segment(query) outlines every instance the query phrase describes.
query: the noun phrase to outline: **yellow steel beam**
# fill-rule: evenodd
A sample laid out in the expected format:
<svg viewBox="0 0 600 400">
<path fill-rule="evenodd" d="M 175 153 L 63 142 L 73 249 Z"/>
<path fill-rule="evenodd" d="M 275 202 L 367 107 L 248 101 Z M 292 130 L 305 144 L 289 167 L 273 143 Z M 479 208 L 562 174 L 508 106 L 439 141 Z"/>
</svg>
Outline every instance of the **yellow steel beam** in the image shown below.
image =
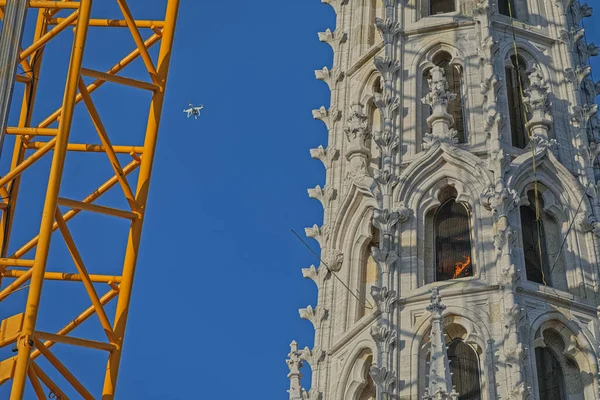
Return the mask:
<svg viewBox="0 0 600 400">
<path fill-rule="evenodd" d="M 56 137 L 56 143 L 54 151 L 40 229 L 40 240 L 36 249 L 35 259 L 36 263 L 32 269 L 33 273 L 30 279 L 30 287 L 27 300 L 22 334 L 17 343 L 18 350 L 10 400 L 20 400 L 23 396 L 29 360 L 32 347 L 30 343 L 36 327 L 37 317 L 40 304 L 41 290 L 47 263 L 55 211 L 57 207 L 58 196 L 60 187 L 74 110 L 78 84 L 83 58 L 87 34 L 87 24 L 90 18 L 92 0 L 81 0 L 78 12 L 78 23 L 75 35 L 63 101 L 63 115 L 59 123 L 59 131 Z"/>
<path fill-rule="evenodd" d="M 83 68 L 81 72 L 84 76 L 100 79 L 107 82 L 111 82 L 127 86 L 153 91 L 160 89 L 156 84 L 151 83 L 123 77 L 111 74 L 107 74 L 99 71 L 90 70 L 92 69 Z"/>
<path fill-rule="evenodd" d="M 53 334 L 45 332 L 40 332 L 36 331 L 35 336 L 39 339 L 46 340 L 50 340 L 54 342 L 68 344 L 81 347 L 92 348 L 101 350 L 110 351 L 114 350 L 115 346 L 113 344 L 90 340 L 89 340 L 61 335 Z M 42 347 L 49 348 L 42 343 Z"/>
<path fill-rule="evenodd" d="M 46 398 L 46 394 L 44 392 L 43 388 L 40 383 L 36 373 L 32 365 L 30 365 L 28 369 L 28 376 L 34 390 L 38 399 L 44 399 Z"/>
<path fill-rule="evenodd" d="M 31 364 L 33 370 L 37 376 L 50 390 L 53 395 L 61 400 L 68 400 L 69 398 L 48 376 L 36 363 L 32 361 Z"/>
<path fill-rule="evenodd" d="M 105 146 L 98 144 L 91 144 L 69 143 L 67 147 L 67 151 L 84 152 L 107 152 Z M 112 146 L 114 153 L 130 154 L 131 152 L 139 154 L 143 152 L 143 146 L 131 146 L 118 145 Z M 51 148 L 46 149 L 47 142 L 30 142 L 23 147 L 29 149 L 42 149 L 51 150 Z M 33 162 L 40 158 L 36 158 L 38 159 L 31 161 Z"/>
<path fill-rule="evenodd" d="M 78 274 L 62 272 L 46 272 L 44 278 L 46 280 L 70 281 L 75 282 L 81 282 L 83 278 L 82 275 Z M 95 283 L 121 283 L 121 276 L 103 275 L 91 274 L 88 275 L 90 280 Z M 29 271 L 15 270 L 5 270 L 0 272 L 1 276 L 9 278 L 18 278 L 26 274 Z"/>
<path fill-rule="evenodd" d="M 96 205 L 63 198 L 58 198 L 58 204 L 64 206 L 70 207 L 74 209 L 84 210 L 117 217 L 134 220 L 138 218 L 138 214 L 131 212 L 126 211 L 103 206 Z M 60 222 L 59 225 L 60 228 Z"/>
<path fill-rule="evenodd" d="M 154 157 L 157 140 L 157 134 L 159 129 L 166 84 L 173 44 L 175 28 L 179 6 L 179 0 L 168 0 L 162 40 L 158 58 L 157 68 L 158 74 L 155 82 L 161 86 L 161 90 L 153 93 L 148 120 L 144 148 L 144 157 L 141 164 L 136 192 L 136 201 L 143 211 L 147 202 Z M 143 223 L 143 213 L 141 218 L 133 220 L 130 229 L 123 268 L 122 279 L 114 322 L 114 337 L 118 348 L 110 354 L 105 376 L 103 392 L 103 400 L 109 400 L 114 398 L 120 364 L 127 319 L 130 308 L 131 295 L 140 242 Z"/>
<path fill-rule="evenodd" d="M 28 380 L 38 398 L 46 387 L 59 398 L 65 400 L 68 396 L 55 384 L 56 370 L 49 376 L 33 361 L 43 355 L 75 389 L 79 398 L 114 399 L 141 236 L 169 67 L 179 0 L 168 0 L 164 18 L 155 20 L 136 20 L 126 0 L 117 0 L 125 19 L 113 20 L 92 17 L 91 0 L 31 1 L 32 6 L 38 7 L 35 31 L 29 44 L 24 43 L 20 62 L 26 73 L 15 78 L 23 84 L 23 96 L 18 125 L 6 129 L 6 133 L 16 137 L 10 167 L 0 175 L 0 303 L 17 291 L 27 290 L 27 301 L 22 315 L 23 323 L 19 331 L 0 341 L 0 347 L 16 344 L 17 356 L 10 358 L 9 382 L 0 378 L 0 385 L 11 382 L 11 400 L 21 400 Z M 105 90 L 119 90 L 124 86 L 150 92 L 151 98 L 144 137 L 141 145 L 112 145 L 92 96 L 106 82 L 116 83 Z M 85 250 L 76 248 L 77 236 L 94 235 L 93 226 L 70 231 L 66 223 L 77 216 L 82 210 L 129 219 L 129 231 L 121 270 L 103 275 L 103 265 L 93 267 L 93 274 L 84 266 Z M 61 107 L 36 124 L 31 123 L 34 106 L 45 99 L 37 96 L 43 59 L 62 51 L 65 46 L 48 46 L 67 26 L 75 26 L 69 66 L 61 75 L 67 77 L 63 92 L 56 93 L 63 99 Z M 80 201 L 60 198 L 66 156 L 72 151 L 83 152 L 81 156 L 111 163 L 114 174 L 94 191 Z M 20 219 L 15 219 L 15 208 L 20 207 L 20 187 L 33 176 L 26 171 L 48 168 L 47 163 L 38 163 L 47 153 L 52 153 L 48 172 L 40 174 L 46 193 L 38 231 L 25 226 L 26 231 L 34 231 L 33 237 L 12 254 L 8 253 L 9 240 L 15 236 L 13 230 L 21 227 Z M 134 39 L 135 48 L 109 70 L 102 72 L 93 65 L 86 65 L 83 54 L 87 44 L 87 33 L 90 26 L 102 28 L 127 27 L 123 32 Z M 55 343 L 103 351 L 107 358 L 106 372 L 96 378 L 103 379 L 102 393 L 91 394 L 49 350 Z M 37 319 L 44 300 L 41 296 L 42 287 L 55 282 L 69 282 L 73 285 L 82 285 L 87 294 L 77 299 L 86 305 L 78 316 L 66 315 L 60 307 L 52 319 L 69 323 L 56 333 L 48 333 Z M 75 264 L 76 273 L 53 272 L 50 242 L 55 231 L 60 231 Z M 69 142 L 75 106 L 84 102 L 101 144 L 90 143 L 92 132 L 81 132 L 82 143 Z M 93 315 L 98 315 L 109 342 L 96 341 L 91 338 L 66 336 L 86 321 Z M 94 204 L 105 192 L 119 185 L 132 210 L 120 210 Z M 151 78 L 151 82 L 117 76 L 123 69 L 138 58 L 142 59 Z M 104 306 L 118 297 L 114 319 L 108 318 Z M 160 41 L 160 49 L 154 62 L 148 50 Z M 129 154 L 133 160 L 123 167 L 117 154 Z M 61 9 L 73 9 L 73 13 L 65 18 L 54 18 Z M 151 29 L 153 34 L 144 41 L 138 31 L 143 28 Z M 97 293 L 100 284 L 107 284 L 110 290 L 101 297 Z M 105 152 L 107 159 L 103 160 L 90 156 L 99 152 Z M 83 84 L 82 75 L 96 79 L 89 84 Z M 62 214 L 59 205 L 71 208 Z M 126 177 L 134 172 L 136 176 L 129 181 Z M 86 366 L 74 366 L 77 372 Z M 136 182 L 135 192 L 129 182 Z"/>
<path fill-rule="evenodd" d="M 124 28 L 128 27 L 127 21 L 123 20 L 107 19 L 91 19 L 89 26 L 92 27 L 117 27 Z M 134 20 L 136 28 L 160 28 L 164 27 L 164 21 L 140 20 Z M 52 18 L 47 21 L 51 25 L 56 25 L 61 23 L 66 18 Z M 71 25 L 75 25 L 72 22 Z"/>
</svg>

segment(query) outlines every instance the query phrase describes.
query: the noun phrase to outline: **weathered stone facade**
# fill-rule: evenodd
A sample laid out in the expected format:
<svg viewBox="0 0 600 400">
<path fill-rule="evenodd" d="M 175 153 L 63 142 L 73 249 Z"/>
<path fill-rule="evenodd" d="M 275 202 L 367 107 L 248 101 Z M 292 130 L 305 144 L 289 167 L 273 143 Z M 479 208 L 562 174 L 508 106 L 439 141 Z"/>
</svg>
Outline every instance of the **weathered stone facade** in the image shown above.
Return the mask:
<svg viewBox="0 0 600 400">
<path fill-rule="evenodd" d="M 435 362 L 427 363 L 436 340 L 441 341 L 434 313 L 439 312 L 448 345 L 459 340 L 476 354 L 480 399 L 542 399 L 535 354 L 548 350 L 562 371 L 564 399 L 598 399 L 600 222 L 600 129 L 595 102 L 600 84 L 591 80 L 589 58 L 598 54 L 596 46 L 585 42 L 581 22 L 592 14 L 591 7 L 573 0 L 363 0 L 321 0 L 336 9 L 336 30 L 318 34 L 334 51 L 333 67 L 315 72 L 331 89 L 331 106 L 313 111 L 314 117 L 328 125 L 328 146 L 310 150 L 311 156 L 322 161 L 326 169 L 326 184 L 307 191 L 324 206 L 324 223 L 305 230 L 308 237 L 318 240 L 324 264 L 301 271 L 319 287 L 317 305 L 300 310 L 300 316 L 315 325 L 314 347 L 300 350 L 294 341 L 290 355 L 290 399 L 353 400 L 438 398 L 428 391 L 439 391 L 439 398 L 456 398 L 447 385 L 430 383 Z M 442 208 L 452 205 L 458 222 L 463 211 L 469 234 L 445 249 L 442 245 Z M 466 243 L 470 247 L 463 266 L 450 278 L 441 281 L 443 258 Z M 299 370 L 304 362 L 312 372 L 312 389 L 303 390 Z M 437 369 L 435 376 L 448 384 L 449 373 Z M 529 226 L 527 215 L 534 215 L 537 232 Z M 430 296 L 433 287 L 444 301 Z M 332 274 L 349 286 L 351 294 Z"/>
</svg>

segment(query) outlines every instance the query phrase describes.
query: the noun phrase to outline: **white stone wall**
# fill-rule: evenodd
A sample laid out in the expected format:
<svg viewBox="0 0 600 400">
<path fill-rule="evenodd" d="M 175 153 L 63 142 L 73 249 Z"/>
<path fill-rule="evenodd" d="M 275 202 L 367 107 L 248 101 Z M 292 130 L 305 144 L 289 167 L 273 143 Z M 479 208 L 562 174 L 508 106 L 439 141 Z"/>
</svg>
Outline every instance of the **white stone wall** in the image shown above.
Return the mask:
<svg viewBox="0 0 600 400">
<path fill-rule="evenodd" d="M 594 163 L 600 151 L 597 142 L 600 132 L 585 128 L 598 126 L 593 103 L 600 85 L 590 81 L 586 60 L 598 51 L 582 40 L 578 22 L 590 14 L 587 8 L 572 0 L 514 0 L 518 21 L 498 14 L 496 0 L 456 0 L 457 12 L 424 17 L 428 0 L 321 0 L 336 9 L 337 25 L 318 37 L 334 49 L 333 65 L 315 73 L 331 90 L 331 106 L 312 112 L 329 127 L 328 142 L 310 152 L 326 166 L 326 186 L 309 189 L 309 196 L 320 201 L 324 208 L 323 222 L 305 231 L 319 242 L 326 265 L 306 267 L 302 275 L 313 280 L 320 290 L 316 304 L 300 311 L 300 316 L 311 321 L 315 328 L 315 348 L 300 350 L 289 364 L 307 362 L 312 373 L 312 387 L 309 392 L 289 391 L 311 399 L 334 400 L 357 399 L 367 380 L 365 360 L 372 354 L 378 398 L 421 399 L 426 384 L 425 345 L 430 327 L 430 313 L 426 310 L 432 286 L 438 286 L 445 305 L 445 323 L 479 354 L 483 399 L 538 399 L 534 348 L 547 345 L 563 354 L 569 399 L 598 399 L 598 350 L 600 290 L 598 273 L 600 246 L 599 204 Z M 438 192 L 452 185 L 470 212 L 474 276 L 429 284 L 425 276 L 432 267 L 431 249 L 425 245 L 428 212 L 439 205 Z M 526 281 L 519 208 L 534 183 L 534 169 L 545 210 L 558 224 L 552 255 L 565 241 L 558 264 L 566 283 L 565 290 Z M 440 52 L 446 52 L 462 76 L 466 143 L 457 144 L 444 136 L 429 136 L 431 129 L 423 124 L 424 71 L 431 67 Z M 539 121 L 532 117 L 531 128 L 536 133 L 534 149 L 512 147 L 505 81 L 505 66 L 514 49 L 513 28 L 519 53 L 530 68 L 540 72 L 548 92 L 549 107 L 540 107 Z M 371 253 L 380 268 L 378 285 L 387 296 L 375 296 L 375 304 L 359 318 L 359 301 L 331 275 L 335 273 L 355 293 L 361 289 L 362 269 Z M 379 247 L 372 251 L 373 224 L 379 229 Z M 384 299 L 394 299 L 394 307 L 386 306 Z M 577 364 L 581 378 L 573 370 L 572 360 Z"/>
</svg>

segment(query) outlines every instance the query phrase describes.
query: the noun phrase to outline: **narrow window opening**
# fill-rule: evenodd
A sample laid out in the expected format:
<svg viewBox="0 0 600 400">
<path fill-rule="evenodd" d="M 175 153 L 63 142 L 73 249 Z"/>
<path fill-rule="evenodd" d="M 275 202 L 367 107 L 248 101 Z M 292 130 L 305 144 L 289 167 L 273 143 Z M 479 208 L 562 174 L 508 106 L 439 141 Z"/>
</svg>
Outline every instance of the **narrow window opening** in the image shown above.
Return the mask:
<svg viewBox="0 0 600 400">
<path fill-rule="evenodd" d="M 539 222 L 536 218 L 536 211 L 535 194 L 533 190 L 528 192 L 528 198 L 529 204 L 520 208 L 522 230 L 523 250 L 525 259 L 526 275 L 528 280 L 541 284 L 551 285 L 551 274 L 549 268 L 549 262 L 547 254 L 546 241 L 546 235 L 544 223 L 542 216 L 540 214 Z M 544 206 L 542 198 L 538 195 L 538 206 L 542 214 Z"/>
<path fill-rule="evenodd" d="M 375 303 L 371 295 L 371 288 L 377 284 L 378 278 L 378 268 L 372 254 L 372 247 L 379 247 L 379 230 L 373 227 L 372 238 L 366 250 L 367 256 L 362 268 L 360 279 L 360 296 L 361 302 L 359 305 L 358 320 L 368 313 L 376 311 L 374 307 L 373 309 L 367 308 L 367 304 L 371 304 L 372 308 Z"/>
<path fill-rule="evenodd" d="M 560 363 L 550 349 L 539 347 L 535 349 L 539 397 L 546 400 L 567 400 L 563 372 Z"/>
<path fill-rule="evenodd" d="M 455 10 L 455 0 L 430 0 L 430 6 L 429 15 L 433 15 L 454 12 Z"/>
<path fill-rule="evenodd" d="M 507 82 L 509 117 L 510 115 L 511 137 L 513 146 L 522 149 L 526 147 L 529 141 L 526 125 L 526 110 L 523 101 L 523 96 L 521 90 L 521 85 L 523 91 L 527 88 L 528 82 L 525 72 L 527 67 L 525 61 L 520 57 L 516 58 L 513 54 L 510 65 L 506 67 L 505 71 Z"/>
<path fill-rule="evenodd" d="M 458 400 L 481 400 L 481 392 L 479 364 L 479 359 L 477 354 L 472 347 L 468 345 L 461 340 L 454 340 L 448 347 L 448 358 L 450 362 L 450 369 L 452 373 L 452 382 L 456 389 L 459 395 Z"/>
<path fill-rule="evenodd" d="M 441 281 L 473 276 L 473 269 L 471 257 L 471 244 L 469 214 L 466 206 L 456 201 L 457 194 L 454 188 L 449 187 L 441 194 L 445 200 L 437 212 L 434 218 L 434 227 L 436 263 L 436 272 L 435 281 Z"/>
<path fill-rule="evenodd" d="M 514 0 L 499 0 L 498 5 L 500 14 L 511 17 L 510 16 L 512 11 L 512 16 L 515 17 L 515 7 Z"/>
</svg>

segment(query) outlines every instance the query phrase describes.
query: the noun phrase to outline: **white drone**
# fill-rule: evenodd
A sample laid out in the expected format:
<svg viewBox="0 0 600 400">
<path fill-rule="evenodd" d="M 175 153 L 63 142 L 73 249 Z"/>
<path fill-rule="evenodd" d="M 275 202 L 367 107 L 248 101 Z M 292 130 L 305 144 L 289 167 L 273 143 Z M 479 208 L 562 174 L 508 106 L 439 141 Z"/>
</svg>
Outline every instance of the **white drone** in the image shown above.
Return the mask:
<svg viewBox="0 0 600 400">
<path fill-rule="evenodd" d="M 188 109 L 184 109 L 183 112 L 187 113 L 187 116 L 188 118 L 192 116 L 197 120 L 200 115 L 200 110 L 201 110 L 205 107 L 202 105 L 195 107 L 191 104 L 193 103 L 189 103 L 189 107 Z"/>
</svg>

